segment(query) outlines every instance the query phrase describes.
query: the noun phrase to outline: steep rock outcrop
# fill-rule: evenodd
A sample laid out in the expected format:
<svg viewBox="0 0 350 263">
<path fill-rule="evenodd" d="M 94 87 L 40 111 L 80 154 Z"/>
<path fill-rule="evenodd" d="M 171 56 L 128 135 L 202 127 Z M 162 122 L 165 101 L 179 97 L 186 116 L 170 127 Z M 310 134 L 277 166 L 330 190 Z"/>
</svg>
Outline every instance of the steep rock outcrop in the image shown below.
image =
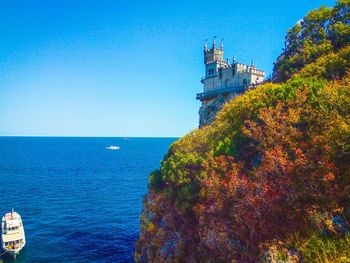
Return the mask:
<svg viewBox="0 0 350 263">
<path fill-rule="evenodd" d="M 284 82 L 264 84 L 233 99 L 223 97 L 207 102 L 200 111 L 202 128 L 193 131 L 176 142 L 170 147 L 162 162 L 160 169 L 150 175 L 149 194 L 145 197 L 141 219 L 140 239 L 136 243 L 135 262 L 347 262 L 350 257 L 349 213 L 350 165 L 350 1 L 340 0 L 334 9 L 327 10 L 323 7 L 307 16 L 303 23 L 290 33 L 295 37 L 289 37 L 286 52 L 288 58 L 278 64 L 278 74 Z M 327 48 L 321 50 L 316 48 L 321 41 Z M 303 61 L 293 61 L 295 57 L 310 58 Z M 297 68 L 289 68 L 292 62 L 299 62 Z"/>
<path fill-rule="evenodd" d="M 235 95 L 232 94 L 228 95 L 221 95 L 205 101 L 204 100 L 199 110 L 199 126 L 200 128 L 213 122 L 217 114 L 223 107 L 227 102 L 231 100 L 234 96 Z"/>
</svg>

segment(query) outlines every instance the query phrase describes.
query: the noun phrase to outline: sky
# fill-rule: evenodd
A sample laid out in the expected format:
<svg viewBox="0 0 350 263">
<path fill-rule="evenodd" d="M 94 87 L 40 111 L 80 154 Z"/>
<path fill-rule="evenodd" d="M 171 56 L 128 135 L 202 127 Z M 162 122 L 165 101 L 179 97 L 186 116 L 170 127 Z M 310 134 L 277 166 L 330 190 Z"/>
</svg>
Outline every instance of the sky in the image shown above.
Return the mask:
<svg viewBox="0 0 350 263">
<path fill-rule="evenodd" d="M 271 74 L 274 62 L 283 49 L 285 33 L 309 11 L 322 5 L 333 6 L 335 1 L 302 0 L 286 1 L 277 0 L 223 1 L 164 1 L 75 0 L 27 1 L 0 1 L 0 136 L 60 136 L 180 137 L 198 126 L 198 111 L 201 103 L 194 98 L 203 90 L 199 79 L 204 75 L 203 44 L 206 38 L 211 43 L 213 36 L 224 39 L 225 58 L 235 56 L 239 62 L 249 64 L 253 58 L 257 67 Z"/>
</svg>

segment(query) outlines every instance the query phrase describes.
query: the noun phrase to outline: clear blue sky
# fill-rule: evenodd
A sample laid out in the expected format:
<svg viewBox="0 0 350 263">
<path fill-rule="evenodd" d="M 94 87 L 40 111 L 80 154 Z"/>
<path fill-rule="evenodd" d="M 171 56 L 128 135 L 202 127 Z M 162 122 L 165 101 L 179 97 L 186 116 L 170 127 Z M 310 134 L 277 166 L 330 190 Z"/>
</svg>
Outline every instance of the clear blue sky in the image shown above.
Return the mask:
<svg viewBox="0 0 350 263">
<path fill-rule="evenodd" d="M 325 4 L 330 7 L 335 1 L 302 0 L 286 1 L 275 0 L 227 1 L 105 1 L 101 0 L 89 1 L 20 1 L 0 1 L 0 135 L 55 136 L 181 136 L 197 126 L 199 104 L 194 95 L 202 90 L 200 79 L 204 72 L 203 57 L 203 42 L 205 38 L 211 39 L 214 35 L 225 40 L 225 58 L 235 56 L 240 62 L 249 63 L 254 58 L 256 66 L 270 73 L 276 57 L 280 54 L 287 29 L 291 27 L 310 10 Z"/>
</svg>

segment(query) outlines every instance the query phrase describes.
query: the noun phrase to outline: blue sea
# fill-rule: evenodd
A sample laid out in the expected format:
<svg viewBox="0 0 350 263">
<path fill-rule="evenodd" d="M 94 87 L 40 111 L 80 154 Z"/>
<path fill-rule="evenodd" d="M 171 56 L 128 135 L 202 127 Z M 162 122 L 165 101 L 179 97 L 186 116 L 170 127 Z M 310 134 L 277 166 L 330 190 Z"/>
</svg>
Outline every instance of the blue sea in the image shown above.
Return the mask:
<svg viewBox="0 0 350 263">
<path fill-rule="evenodd" d="M 0 212 L 1 216 L 13 208 L 22 216 L 25 229 L 27 244 L 16 259 L 16 263 L 31 262 L 133 262 L 134 244 L 139 234 L 139 218 L 142 207 L 142 198 L 147 192 L 147 186 L 149 173 L 158 167 L 161 160 L 174 138 L 104 138 L 50 137 L 0 137 Z M 2 256 L 0 262 L 14 262 L 9 256 Z M 107 150 L 106 147 L 112 145 L 120 146 L 120 150 Z"/>
</svg>

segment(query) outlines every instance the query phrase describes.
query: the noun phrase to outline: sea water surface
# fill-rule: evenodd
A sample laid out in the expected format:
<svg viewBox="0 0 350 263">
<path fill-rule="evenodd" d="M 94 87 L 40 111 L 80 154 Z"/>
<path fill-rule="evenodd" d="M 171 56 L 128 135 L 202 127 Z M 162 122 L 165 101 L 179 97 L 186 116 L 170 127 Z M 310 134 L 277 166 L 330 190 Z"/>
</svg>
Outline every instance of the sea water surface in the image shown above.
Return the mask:
<svg viewBox="0 0 350 263">
<path fill-rule="evenodd" d="M 148 177 L 150 172 L 159 167 L 159 163 L 170 144 L 176 140 L 175 138 L 97 138 L 40 137 L 0 137 L 0 212 L 1 216 L 13 208 L 22 216 L 25 229 L 27 244 L 16 259 L 16 263 L 29 262 L 133 262 L 134 243 L 139 236 L 139 218 L 142 207 L 142 198 L 147 192 Z M 0 262 L 13 262 L 12 258 L 2 256 Z M 119 146 L 120 150 L 106 150 L 109 145 Z"/>
</svg>

